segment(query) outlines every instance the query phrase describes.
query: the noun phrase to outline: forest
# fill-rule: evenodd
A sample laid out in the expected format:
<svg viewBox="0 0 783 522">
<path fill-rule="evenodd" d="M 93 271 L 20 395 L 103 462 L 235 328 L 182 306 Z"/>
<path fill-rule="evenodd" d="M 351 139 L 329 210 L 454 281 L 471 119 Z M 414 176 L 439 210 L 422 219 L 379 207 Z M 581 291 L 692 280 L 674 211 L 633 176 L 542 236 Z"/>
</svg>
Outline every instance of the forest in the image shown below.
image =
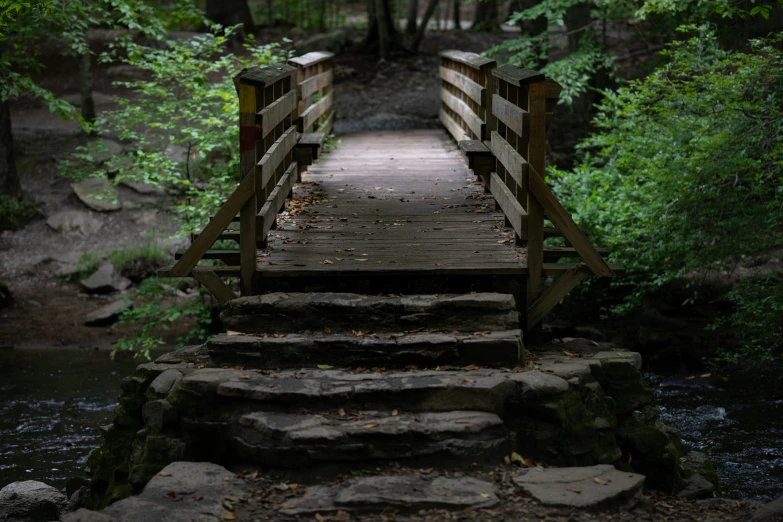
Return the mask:
<svg viewBox="0 0 783 522">
<path fill-rule="evenodd" d="M 395 423 L 402 453 L 421 446 L 409 470 L 418 478 L 462 460 L 486 462 L 495 488 L 455 513 L 513 520 L 521 499 L 532 517 L 565 517 L 549 503 L 512 471 L 612 465 L 620 471 L 643 475 L 649 521 L 781 517 L 783 353 L 783 0 L 0 0 L 0 486 L 33 477 L 69 490 L 48 521 L 82 507 L 130 521 L 121 503 L 138 500 L 178 461 L 211 461 L 264 491 L 263 499 L 235 511 L 240 489 L 224 491 L 214 520 L 251 520 L 281 513 L 327 521 L 360 517 L 351 504 L 322 506 L 295 486 L 308 478 L 266 469 L 305 469 L 335 459 L 335 472 L 379 491 L 396 489 L 360 465 L 387 460 L 385 442 L 343 431 L 324 442 L 304 430 L 291 434 L 275 413 L 324 415 L 317 427 L 337 434 L 341 422 L 357 422 L 359 434 L 421 412 L 440 431 L 439 416 L 481 408 L 468 394 L 452 407 L 414 394 L 354 391 L 342 406 L 322 391 L 307 397 L 286 379 L 311 379 L 320 390 L 339 387 L 338 371 L 393 380 L 394 372 L 459 371 L 435 386 L 451 389 L 494 377 L 493 371 L 536 372 L 564 382 L 565 392 L 524 391 L 496 413 L 511 442 L 488 442 L 490 428 L 476 428 L 481 453 L 455 434 L 436 451 Z M 590 471 L 589 486 L 569 481 L 565 495 L 626 479 Z M 233 436 L 209 449 L 203 442 L 211 422 Z M 597 392 L 573 369 L 593 357 Z M 594 502 L 634 520 L 642 515 L 613 499 Z M 250 389 L 271 373 L 280 374 L 280 391 Z M 347 437 L 374 457 L 358 457 L 334 441 Z M 194 398 L 213 383 L 217 391 L 199 400 L 225 415 L 203 412 Z M 227 374 L 197 389 L 195 375 L 210 370 Z M 530 429 L 511 419 L 515 407 L 531 413 Z M 268 408 L 239 418 L 240 400 Z M 447 515 L 412 511 L 410 520 L 445 520 Z M 4 513 L 4 490 L 0 490 L 0 522 L 32 519 Z M 694 500 L 721 496 L 741 503 L 697 504 Z M 460 467 L 448 480 L 481 479 Z M 640 358 L 632 369 L 607 354 Z M 622 483 L 639 500 L 643 486 Z M 289 404 L 268 397 L 286 391 Z M 277 448 L 290 438 L 303 446 Z"/>
</svg>

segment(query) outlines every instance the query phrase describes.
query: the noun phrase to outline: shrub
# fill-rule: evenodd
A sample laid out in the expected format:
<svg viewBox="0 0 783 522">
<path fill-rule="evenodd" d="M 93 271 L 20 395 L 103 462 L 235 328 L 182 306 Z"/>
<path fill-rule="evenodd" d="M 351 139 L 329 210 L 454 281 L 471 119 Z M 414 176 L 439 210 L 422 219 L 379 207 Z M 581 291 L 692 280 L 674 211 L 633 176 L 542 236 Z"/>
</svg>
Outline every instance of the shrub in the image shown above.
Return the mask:
<svg viewBox="0 0 783 522">
<path fill-rule="evenodd" d="M 629 299 L 614 311 L 625 312 L 640 304 L 643 296 L 678 276 L 703 277 L 709 274 L 731 275 L 743 260 L 743 256 L 755 256 L 780 245 L 783 238 L 783 71 L 782 34 L 751 41 L 747 52 L 721 50 L 712 26 L 683 28 L 695 35 L 685 41 L 673 43 L 664 53 L 669 62 L 646 77 L 614 92 L 606 92 L 593 123 L 600 129 L 578 145 L 584 159 L 571 171 L 550 169 L 554 190 L 598 243 L 610 247 L 614 260 L 625 264 L 630 274 L 615 284 L 630 286 Z M 746 282 L 729 295 L 737 306 L 735 315 L 726 320 L 739 329 L 746 328 L 747 355 L 765 355 L 774 345 L 774 329 L 763 330 L 752 325 L 763 319 L 782 321 L 779 292 L 768 295 L 759 282 Z"/>
</svg>

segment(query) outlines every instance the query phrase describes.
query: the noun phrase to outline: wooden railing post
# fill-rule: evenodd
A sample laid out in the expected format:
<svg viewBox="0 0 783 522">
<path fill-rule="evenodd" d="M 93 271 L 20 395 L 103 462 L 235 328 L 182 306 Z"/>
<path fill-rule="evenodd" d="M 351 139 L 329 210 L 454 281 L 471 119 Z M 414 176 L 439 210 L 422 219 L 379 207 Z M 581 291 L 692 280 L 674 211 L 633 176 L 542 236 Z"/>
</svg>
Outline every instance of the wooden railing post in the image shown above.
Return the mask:
<svg viewBox="0 0 783 522">
<path fill-rule="evenodd" d="M 439 72 L 441 83 L 440 99 L 442 103 L 440 111 L 441 122 L 457 141 L 470 140 L 484 141 L 488 139 L 488 129 L 493 128 L 494 124 L 490 102 L 494 87 L 491 71 L 497 66 L 495 61 L 477 54 L 451 50 L 440 52 L 441 61 Z"/>
<path fill-rule="evenodd" d="M 331 132 L 335 120 L 333 78 L 333 52 L 311 52 L 299 57 L 292 58 L 288 61 L 289 65 L 297 68 L 297 89 L 299 116 L 297 122 L 299 133 L 311 133 L 315 132 L 327 134 Z"/>
</svg>

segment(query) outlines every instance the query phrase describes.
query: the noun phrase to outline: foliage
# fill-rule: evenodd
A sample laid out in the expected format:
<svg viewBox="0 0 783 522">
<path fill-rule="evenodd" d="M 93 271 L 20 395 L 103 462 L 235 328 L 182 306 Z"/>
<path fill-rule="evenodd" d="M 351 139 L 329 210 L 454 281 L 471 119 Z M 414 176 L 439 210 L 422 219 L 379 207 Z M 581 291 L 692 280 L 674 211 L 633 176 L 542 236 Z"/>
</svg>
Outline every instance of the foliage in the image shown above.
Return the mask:
<svg viewBox="0 0 783 522">
<path fill-rule="evenodd" d="M 76 261 L 73 272 L 67 276 L 67 280 L 73 282 L 79 281 L 88 277 L 98 269 L 102 261 L 102 257 L 94 251 L 89 250 L 83 252 Z"/>
<path fill-rule="evenodd" d="M 139 289 L 130 296 L 134 303 L 134 308 L 122 311 L 118 325 L 140 325 L 140 330 L 133 336 L 120 339 L 114 347 L 112 357 L 121 351 L 133 351 L 149 359 L 151 350 L 166 343 L 161 336 L 161 330 L 168 331 L 175 322 L 184 318 L 192 318 L 196 323 L 190 327 L 186 334 L 178 337 L 177 343 L 181 346 L 191 343 L 204 341 L 208 336 L 211 319 L 211 306 L 208 302 L 208 292 L 202 288 L 193 296 L 172 298 L 171 294 L 177 283 L 175 280 L 153 277 L 143 281 Z"/>
<path fill-rule="evenodd" d="M 671 45 L 663 54 L 670 62 L 643 80 L 633 82 L 615 92 L 606 92 L 593 123 L 600 130 L 579 144 L 584 160 L 571 171 L 550 169 L 555 191 L 597 242 L 610 248 L 615 260 L 625 264 L 630 274 L 617 283 L 630 286 L 629 300 L 614 311 L 624 312 L 640 304 L 642 297 L 677 276 L 705 277 L 709 274 L 731 275 L 743 261 L 743 256 L 757 256 L 781 245 L 783 234 L 783 33 L 750 42 L 749 52 L 721 50 L 713 26 L 686 27 L 694 36 Z M 746 330 L 740 334 L 751 354 L 765 353 L 776 343 L 774 329 L 760 327 L 773 315 L 782 324 L 779 292 L 765 297 L 762 284 L 747 282 L 730 295 L 738 310 L 727 322 Z"/>
<path fill-rule="evenodd" d="M 130 97 L 118 99 L 119 109 L 101 114 L 96 120 L 95 126 L 101 134 L 115 133 L 120 139 L 132 142 L 132 153 L 111 159 L 107 169 L 116 173 L 114 181 L 140 181 L 156 186 L 176 189 L 181 195 L 174 209 L 182 224 L 180 235 L 187 235 L 200 230 L 233 190 L 238 182 L 239 165 L 237 116 L 238 102 L 232 77 L 244 67 L 274 63 L 288 57 L 276 44 L 262 45 L 246 44 L 249 54 L 241 57 L 225 51 L 233 29 L 213 26 L 212 33 L 184 40 L 167 40 L 164 48 L 151 47 L 126 41 L 124 62 L 147 72 L 149 79 L 117 83 L 133 92 Z M 71 159 L 61 164 L 61 173 L 74 177 L 105 176 L 105 172 L 82 146 Z"/>
<path fill-rule="evenodd" d="M 109 255 L 109 260 L 112 264 L 121 269 L 128 267 L 136 262 L 141 261 L 153 264 L 162 264 L 169 260 L 170 256 L 166 251 L 152 241 L 141 245 L 115 251 Z"/>
<path fill-rule="evenodd" d="M 16 230 L 25 224 L 35 213 L 35 208 L 33 202 L 26 198 L 19 199 L 5 195 L 0 194 L 0 231 L 7 230 Z"/>
</svg>

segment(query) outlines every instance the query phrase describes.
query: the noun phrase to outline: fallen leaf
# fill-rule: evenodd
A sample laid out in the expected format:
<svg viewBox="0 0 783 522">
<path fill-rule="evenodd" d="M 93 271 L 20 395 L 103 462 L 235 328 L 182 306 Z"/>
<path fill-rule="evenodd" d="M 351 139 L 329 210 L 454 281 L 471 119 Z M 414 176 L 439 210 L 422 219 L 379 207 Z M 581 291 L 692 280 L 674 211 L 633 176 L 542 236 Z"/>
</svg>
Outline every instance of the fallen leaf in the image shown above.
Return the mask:
<svg viewBox="0 0 783 522">
<path fill-rule="evenodd" d="M 504 456 L 504 461 L 506 465 L 510 465 L 511 463 L 511 461 L 509 457 L 508 456 Z"/>
<path fill-rule="evenodd" d="M 371 429 L 377 427 L 377 424 L 371 423 L 363 426 L 363 428 L 367 429 Z"/>
<path fill-rule="evenodd" d="M 695 379 L 695 376 L 689 376 L 684 379 L 686 380 L 691 380 Z"/>
<path fill-rule="evenodd" d="M 237 518 L 235 514 L 231 513 L 225 513 L 227 514 L 223 514 L 221 517 L 222 520 L 237 520 Z"/>
<path fill-rule="evenodd" d="M 398 416 L 399 413 L 397 409 L 396 409 L 392 411 L 391 415 L 394 416 Z"/>
<path fill-rule="evenodd" d="M 525 462 L 523 458 L 518 453 L 514 452 L 512 452 L 511 457 L 510 459 L 512 463 L 517 463 L 523 466 L 525 465 Z"/>
<path fill-rule="evenodd" d="M 330 365 L 326 365 L 324 364 L 322 365 L 317 365 L 317 368 L 322 370 L 326 370 L 331 369 L 334 367 Z"/>
<path fill-rule="evenodd" d="M 342 417 L 346 415 L 345 409 L 341 408 L 338 410 L 338 415 Z"/>
<path fill-rule="evenodd" d="M 323 261 L 322 264 L 333 264 L 333 261 L 327 259 Z"/>
<path fill-rule="evenodd" d="M 171 473 L 167 472 L 161 472 L 160 471 L 159 476 L 166 477 L 171 476 Z"/>
<path fill-rule="evenodd" d="M 247 380 L 251 378 L 247 375 L 242 375 L 238 378 L 242 380 Z"/>
<path fill-rule="evenodd" d="M 168 491 L 167 494 L 167 496 L 171 498 L 175 498 L 176 497 L 176 493 L 173 491 Z"/>
<path fill-rule="evenodd" d="M 607 485 L 608 483 L 607 481 L 602 479 L 598 477 L 594 477 L 593 480 L 596 484 L 603 485 Z"/>
<path fill-rule="evenodd" d="M 481 497 L 486 498 L 491 498 L 491 495 L 487 493 L 483 493 L 482 492 Z"/>
<path fill-rule="evenodd" d="M 706 373 L 699 376 L 702 378 L 707 378 L 711 377 L 712 374 L 710 373 Z"/>
<path fill-rule="evenodd" d="M 579 494 L 581 493 L 581 490 L 579 490 L 569 487 L 564 488 L 568 491 L 570 491 Z"/>
<path fill-rule="evenodd" d="M 289 489 L 294 490 L 298 489 L 298 484 L 294 483 L 292 484 L 288 484 Z"/>
<path fill-rule="evenodd" d="M 230 502 L 227 500 L 223 500 L 222 504 L 224 508 L 230 511 L 233 511 L 234 509 L 234 505 Z"/>
</svg>

